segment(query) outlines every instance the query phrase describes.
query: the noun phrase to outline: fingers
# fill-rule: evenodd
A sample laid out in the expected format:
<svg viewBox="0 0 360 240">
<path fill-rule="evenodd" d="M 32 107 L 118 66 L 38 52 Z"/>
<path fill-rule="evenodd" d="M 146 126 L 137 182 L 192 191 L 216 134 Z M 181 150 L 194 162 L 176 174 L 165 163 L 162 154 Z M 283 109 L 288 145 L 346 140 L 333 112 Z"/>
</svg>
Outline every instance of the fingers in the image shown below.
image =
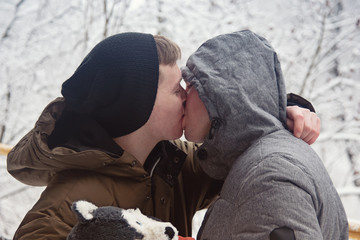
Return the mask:
<svg viewBox="0 0 360 240">
<path fill-rule="evenodd" d="M 316 141 L 320 134 L 321 124 L 320 118 L 318 117 L 317 116 L 315 113 L 311 112 L 312 117 L 311 118 L 313 129 L 304 142 L 305 141 L 310 145 L 314 143 Z"/>
<path fill-rule="evenodd" d="M 300 108 L 302 115 L 303 113 L 303 118 L 301 122 L 302 126 L 301 125 L 302 131 L 300 137 L 300 139 L 305 140 L 303 141 L 307 142 L 311 136 L 312 126 L 313 128 L 311 118 L 310 111 L 306 109 L 302 110 Z M 295 124 L 296 126 L 296 123 Z"/>
<path fill-rule="evenodd" d="M 290 128 L 288 124 L 288 126 L 290 130 L 293 130 L 293 133 L 295 137 L 300 138 L 303 132 L 304 120 L 304 116 L 300 108 L 296 106 L 290 106 L 286 108 L 287 116 L 287 124 L 288 122 L 292 123 L 292 127 Z"/>
<path fill-rule="evenodd" d="M 309 145 L 314 143 L 319 136 L 320 134 L 320 120 L 315 113 L 309 111 L 305 111 L 304 114 L 305 121 L 304 122 L 303 132 L 302 133 L 300 139 L 302 139 L 309 144 Z"/>
<path fill-rule="evenodd" d="M 320 129 L 321 125 L 319 117 L 315 113 L 311 112 L 307 109 L 302 108 L 295 106 L 291 106 L 287 108 L 287 124 L 290 130 L 294 130 L 293 131 L 294 136 L 299 138 L 303 140 L 309 144 L 313 144 L 320 135 Z"/>
<path fill-rule="evenodd" d="M 286 120 L 286 124 L 289 130 L 293 131 L 294 129 L 294 121 L 288 118 Z"/>
</svg>

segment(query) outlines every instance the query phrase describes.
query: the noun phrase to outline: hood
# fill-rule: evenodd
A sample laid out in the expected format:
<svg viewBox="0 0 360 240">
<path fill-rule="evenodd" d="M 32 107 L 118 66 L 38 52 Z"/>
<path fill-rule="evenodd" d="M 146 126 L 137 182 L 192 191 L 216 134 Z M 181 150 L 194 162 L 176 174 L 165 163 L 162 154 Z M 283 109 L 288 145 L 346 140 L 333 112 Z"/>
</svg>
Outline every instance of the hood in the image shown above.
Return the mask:
<svg viewBox="0 0 360 240">
<path fill-rule="evenodd" d="M 142 181 L 145 171 L 139 162 L 131 155 L 125 152 L 112 141 L 110 136 L 94 120 L 78 117 L 74 119 L 69 119 L 71 125 L 75 125 L 66 130 L 75 131 L 76 138 L 71 137 L 67 139 L 63 137 L 67 134 L 61 134 L 64 129 L 58 124 L 65 111 L 65 100 L 62 98 L 57 98 L 46 107 L 40 116 L 33 129 L 25 136 L 20 141 L 9 153 L 7 159 L 7 168 L 9 173 L 18 180 L 26 184 L 37 186 L 43 186 L 48 184 L 56 172 L 71 169 L 79 169 L 95 171 L 107 175 L 136 178 Z M 50 148 L 51 136 L 59 126 L 61 130 L 57 132 L 57 138 L 63 141 L 58 144 L 55 141 Z M 91 131 L 82 131 L 89 128 Z M 87 138 L 91 140 L 86 142 Z M 97 142 L 90 142 L 95 141 L 98 138 Z"/>
<path fill-rule="evenodd" d="M 233 163 L 249 146 L 260 138 L 280 129 L 284 129 L 286 122 L 286 92 L 283 77 L 277 55 L 268 42 L 263 38 L 248 30 L 222 35 L 211 39 L 202 44 L 196 52 L 191 55 L 182 71 L 184 80 L 191 83 L 197 90 L 208 111 L 211 122 L 211 129 L 208 136 L 196 154 L 201 166 L 208 175 L 217 179 L 225 179 Z"/>
</svg>

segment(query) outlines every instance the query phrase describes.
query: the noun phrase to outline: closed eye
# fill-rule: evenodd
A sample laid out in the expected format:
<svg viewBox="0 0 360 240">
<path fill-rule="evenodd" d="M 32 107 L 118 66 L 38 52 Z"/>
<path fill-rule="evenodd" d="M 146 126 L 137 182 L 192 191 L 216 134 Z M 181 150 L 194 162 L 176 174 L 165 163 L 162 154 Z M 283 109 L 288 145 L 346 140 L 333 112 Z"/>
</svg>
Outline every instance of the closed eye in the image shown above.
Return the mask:
<svg viewBox="0 0 360 240">
<path fill-rule="evenodd" d="M 136 222 L 138 225 L 142 225 L 140 222 L 136 221 Z"/>
<path fill-rule="evenodd" d="M 193 87 L 193 83 L 188 83 L 187 81 L 186 90 L 187 94 L 192 87 Z"/>
<path fill-rule="evenodd" d="M 179 87 L 175 92 L 175 94 L 179 94 L 181 91 L 181 89 Z"/>
</svg>

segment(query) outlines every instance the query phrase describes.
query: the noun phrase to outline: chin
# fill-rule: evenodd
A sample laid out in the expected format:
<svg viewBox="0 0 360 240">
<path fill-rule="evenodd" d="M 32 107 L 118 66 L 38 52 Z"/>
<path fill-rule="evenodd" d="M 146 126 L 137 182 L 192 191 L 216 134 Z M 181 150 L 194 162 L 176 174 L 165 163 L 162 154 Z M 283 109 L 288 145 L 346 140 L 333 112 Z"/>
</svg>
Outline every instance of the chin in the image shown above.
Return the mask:
<svg viewBox="0 0 360 240">
<path fill-rule="evenodd" d="M 183 134 L 183 129 L 181 128 L 175 133 L 174 133 L 170 139 L 171 140 L 175 140 L 181 138 L 181 137 Z"/>
<path fill-rule="evenodd" d="M 196 138 L 190 134 L 187 134 L 186 131 L 186 129 L 184 135 L 186 139 L 187 140 L 193 142 L 198 142 Z"/>
<path fill-rule="evenodd" d="M 186 127 L 184 131 L 184 135 L 186 139 L 186 140 L 197 143 L 203 143 L 205 138 L 205 137 L 199 134 L 197 134 L 192 131 L 186 130 Z"/>
</svg>

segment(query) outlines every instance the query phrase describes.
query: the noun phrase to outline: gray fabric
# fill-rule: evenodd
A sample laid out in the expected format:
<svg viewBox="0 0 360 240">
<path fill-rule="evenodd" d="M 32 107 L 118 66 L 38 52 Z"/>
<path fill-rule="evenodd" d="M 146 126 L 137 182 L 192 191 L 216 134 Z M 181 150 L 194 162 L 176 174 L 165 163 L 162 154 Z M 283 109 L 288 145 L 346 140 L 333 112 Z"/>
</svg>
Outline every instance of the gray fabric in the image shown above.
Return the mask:
<svg viewBox="0 0 360 240">
<path fill-rule="evenodd" d="M 269 235 L 275 228 L 286 227 L 294 230 L 295 239 L 348 239 L 348 227 L 346 215 L 340 199 L 322 162 L 309 145 L 293 136 L 284 128 L 286 116 L 286 99 L 284 82 L 276 54 L 266 40 L 249 31 L 242 31 L 216 37 L 204 43 L 189 59 L 183 70 L 184 79 L 194 84 L 214 123 L 208 137 L 198 151 L 199 162 L 206 172 L 212 177 L 225 180 L 220 197 L 209 209 L 197 239 L 227 239 L 269 239 Z"/>
<path fill-rule="evenodd" d="M 219 36 L 204 43 L 189 59 L 182 72 L 185 80 L 194 84 L 213 121 L 217 121 L 218 128 L 212 130 L 214 137 L 205 141 L 202 148 L 207 150 L 209 156 L 202 166 L 209 175 L 218 179 L 224 179 L 236 157 L 245 151 L 253 141 L 272 132 L 283 128 L 286 120 L 286 94 L 279 63 L 275 53 L 265 39 L 256 36 L 249 31 L 245 31 Z"/>
</svg>

